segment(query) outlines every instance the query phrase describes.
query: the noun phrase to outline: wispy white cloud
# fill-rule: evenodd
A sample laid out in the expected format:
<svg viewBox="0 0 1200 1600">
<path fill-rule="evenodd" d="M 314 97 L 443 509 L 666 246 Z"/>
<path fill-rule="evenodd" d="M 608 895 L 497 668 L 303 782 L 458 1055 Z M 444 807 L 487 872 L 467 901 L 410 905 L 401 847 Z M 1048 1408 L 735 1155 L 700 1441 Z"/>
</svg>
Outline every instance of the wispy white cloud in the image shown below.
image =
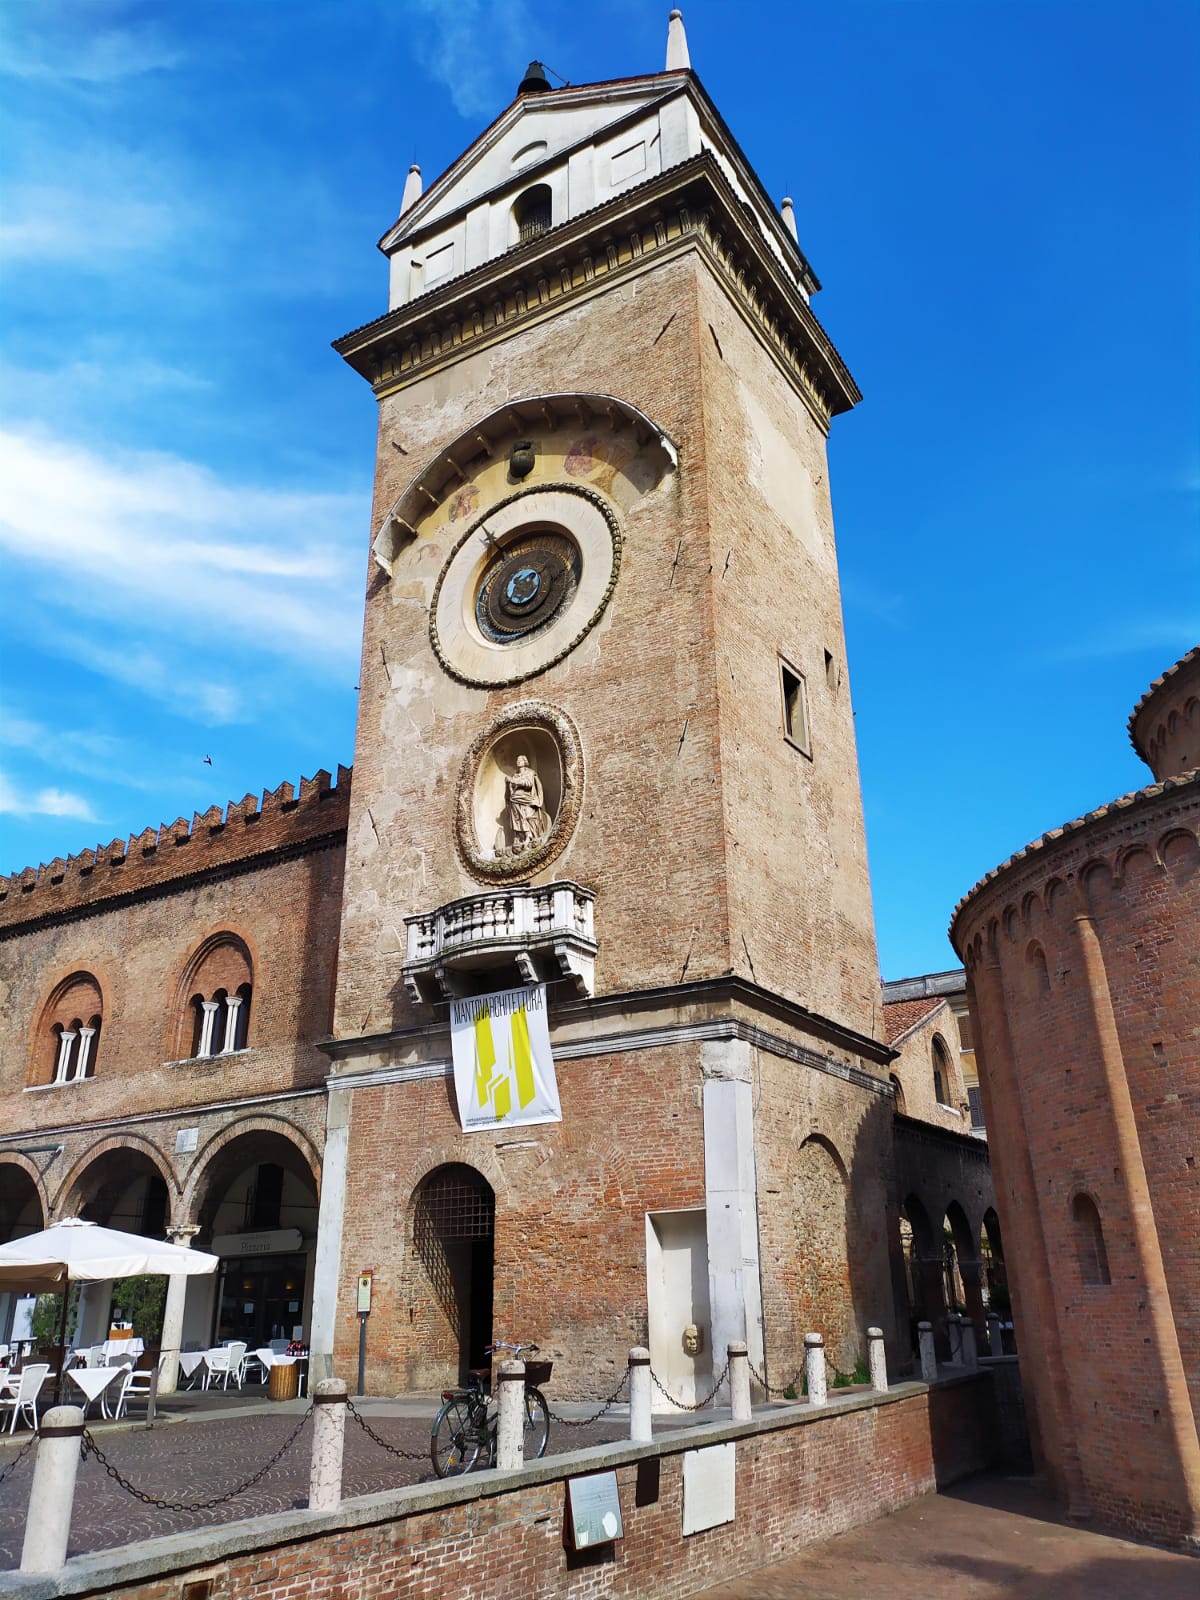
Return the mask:
<svg viewBox="0 0 1200 1600">
<path fill-rule="evenodd" d="M 214 638 L 278 655 L 345 663 L 355 654 L 359 615 L 358 549 L 365 524 L 365 496 L 307 492 L 226 482 L 205 467 L 166 453 L 97 453 L 42 430 L 0 430 L 0 476 L 7 488 L 0 514 L 0 547 L 61 607 L 86 613 L 94 624 L 86 630 L 59 629 L 63 649 L 83 649 L 97 668 L 126 682 L 170 680 L 154 637 L 184 638 L 210 646 Z M 206 689 L 210 717 L 227 719 L 236 712 L 236 692 L 218 683 Z M 119 621 L 130 628 L 129 641 L 114 651 L 97 642 L 96 617 Z"/>
<path fill-rule="evenodd" d="M 70 262 L 82 275 L 106 267 L 119 259 L 166 247 L 185 227 L 187 207 L 165 197 L 133 193 L 110 181 L 94 182 L 75 172 L 71 184 L 46 184 L 20 180 L 9 185 L 0 230 L 0 256 L 12 263 Z"/>
<path fill-rule="evenodd" d="M 1200 642 L 1200 610 L 1189 616 L 1185 611 L 1149 618 L 1124 618 L 1109 626 L 1098 626 L 1084 637 L 1066 641 L 1043 652 L 1043 660 L 1060 663 L 1105 660 L 1152 650 L 1164 652 L 1171 662 Z"/>
<path fill-rule="evenodd" d="M 22 791 L 0 771 L 0 813 L 21 817 L 42 816 L 67 817 L 85 821 L 98 821 L 90 805 L 84 797 L 53 787 L 44 788 L 35 792 Z"/>
<path fill-rule="evenodd" d="M 172 69 L 184 63 L 183 53 L 153 26 L 92 28 L 87 10 L 41 2 L 37 6 L 11 7 L 0 41 L 0 73 L 12 78 L 65 84 L 104 85 Z"/>
<path fill-rule="evenodd" d="M 536 39 L 542 30 L 535 24 L 534 14 L 524 0 L 409 0 L 408 10 L 424 20 L 424 26 L 414 33 L 413 46 L 420 62 L 433 79 L 446 87 L 458 113 L 465 118 L 492 118 L 514 98 L 516 87 L 511 53 L 497 43 L 515 39 Z"/>
</svg>

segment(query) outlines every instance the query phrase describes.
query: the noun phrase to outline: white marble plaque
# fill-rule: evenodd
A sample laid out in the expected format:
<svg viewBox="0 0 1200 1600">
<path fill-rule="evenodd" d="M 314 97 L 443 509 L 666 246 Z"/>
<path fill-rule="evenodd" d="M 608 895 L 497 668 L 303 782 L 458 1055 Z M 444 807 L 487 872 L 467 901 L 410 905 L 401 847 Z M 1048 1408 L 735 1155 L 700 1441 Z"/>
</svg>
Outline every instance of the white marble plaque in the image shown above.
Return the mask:
<svg viewBox="0 0 1200 1600">
<path fill-rule="evenodd" d="M 688 1452 L 683 1457 L 683 1534 L 687 1536 L 733 1520 L 735 1515 L 735 1445 L 731 1442 Z"/>
</svg>

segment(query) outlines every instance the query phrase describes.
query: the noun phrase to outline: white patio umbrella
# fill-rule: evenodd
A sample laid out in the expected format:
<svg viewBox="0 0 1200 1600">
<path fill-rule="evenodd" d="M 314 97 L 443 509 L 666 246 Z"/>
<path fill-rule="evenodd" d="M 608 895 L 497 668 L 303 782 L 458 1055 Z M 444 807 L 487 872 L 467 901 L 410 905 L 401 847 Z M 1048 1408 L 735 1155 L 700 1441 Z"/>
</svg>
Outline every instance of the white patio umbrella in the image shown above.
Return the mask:
<svg viewBox="0 0 1200 1600">
<path fill-rule="evenodd" d="M 218 1268 L 218 1256 L 108 1228 L 74 1217 L 0 1247 L 0 1290 L 19 1289 L 53 1291 L 73 1282 L 90 1282 L 150 1274 L 211 1274 Z"/>
<path fill-rule="evenodd" d="M 40 1232 L 0 1246 L 0 1291 L 62 1292 L 63 1304 L 59 1343 L 65 1347 L 70 1283 L 91 1282 L 144 1275 L 211 1274 L 218 1268 L 218 1256 L 108 1228 L 80 1218 L 66 1219 Z"/>
</svg>

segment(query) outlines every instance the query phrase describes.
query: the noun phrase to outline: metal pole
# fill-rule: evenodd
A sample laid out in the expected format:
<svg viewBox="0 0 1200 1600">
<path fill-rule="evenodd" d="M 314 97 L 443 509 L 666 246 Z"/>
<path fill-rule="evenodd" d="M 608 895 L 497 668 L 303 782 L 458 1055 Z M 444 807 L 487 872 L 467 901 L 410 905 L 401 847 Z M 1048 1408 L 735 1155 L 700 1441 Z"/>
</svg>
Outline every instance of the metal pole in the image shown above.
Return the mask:
<svg viewBox="0 0 1200 1600">
<path fill-rule="evenodd" d="M 366 1350 L 367 1324 L 369 1313 L 363 1312 L 359 1314 L 360 1326 L 358 1361 L 358 1379 L 356 1393 L 361 1396 L 365 1394 L 365 1372 Z"/>
</svg>

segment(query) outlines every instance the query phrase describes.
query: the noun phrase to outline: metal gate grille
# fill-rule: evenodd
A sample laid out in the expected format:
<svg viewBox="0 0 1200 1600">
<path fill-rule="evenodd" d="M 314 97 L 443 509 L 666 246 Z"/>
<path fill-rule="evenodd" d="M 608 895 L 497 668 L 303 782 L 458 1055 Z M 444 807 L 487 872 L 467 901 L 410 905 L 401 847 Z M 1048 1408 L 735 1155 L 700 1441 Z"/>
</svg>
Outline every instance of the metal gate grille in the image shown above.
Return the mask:
<svg viewBox="0 0 1200 1600">
<path fill-rule="evenodd" d="M 481 1176 L 465 1166 L 451 1166 L 432 1176 L 418 1195 L 415 1220 L 418 1243 L 434 1237 L 442 1241 L 482 1239 L 493 1236 L 495 1201 L 490 1187 Z"/>
</svg>

